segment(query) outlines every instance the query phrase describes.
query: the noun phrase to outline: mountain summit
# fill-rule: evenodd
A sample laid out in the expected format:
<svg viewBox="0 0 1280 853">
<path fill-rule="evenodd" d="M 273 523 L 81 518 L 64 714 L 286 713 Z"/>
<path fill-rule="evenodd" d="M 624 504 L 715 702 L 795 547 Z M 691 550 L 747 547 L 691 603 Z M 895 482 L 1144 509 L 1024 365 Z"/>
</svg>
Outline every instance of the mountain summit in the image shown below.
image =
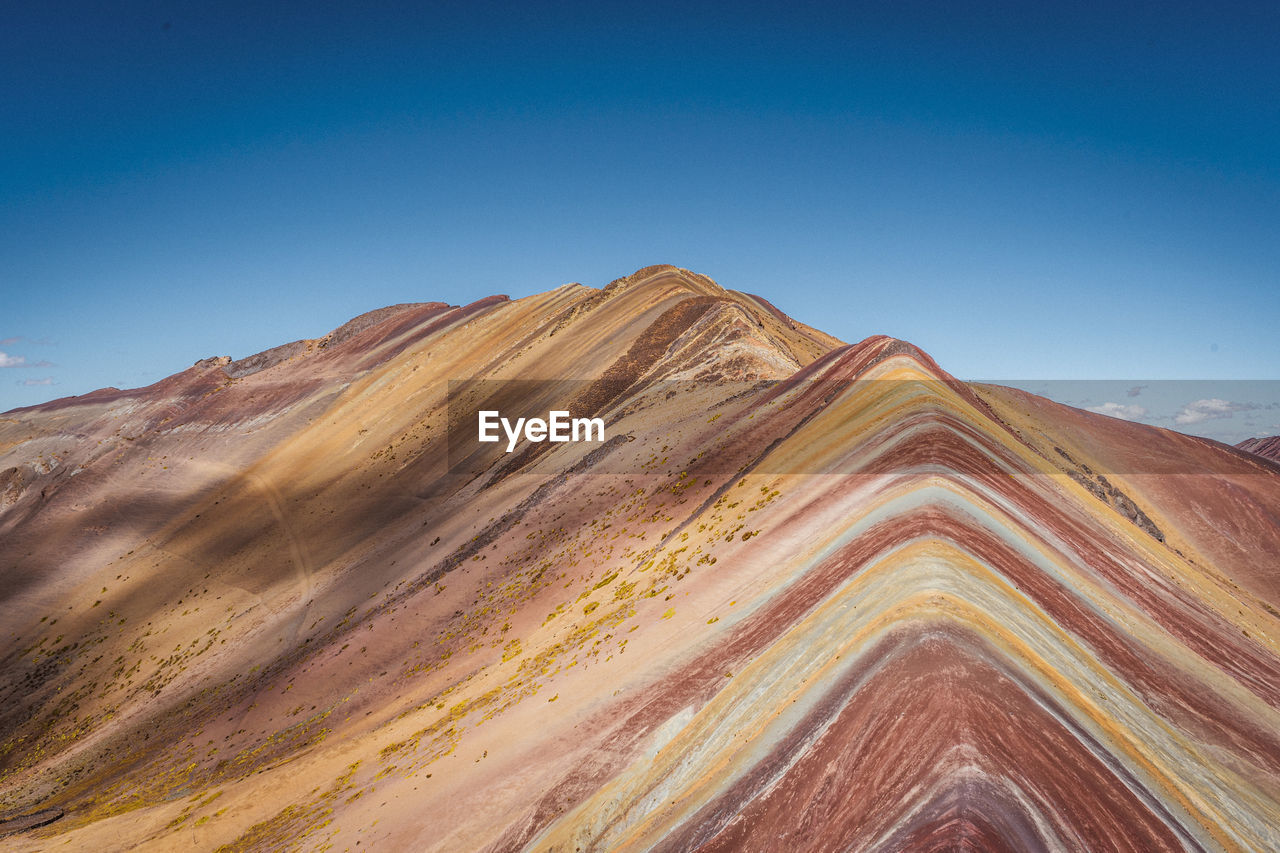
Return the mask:
<svg viewBox="0 0 1280 853">
<path fill-rule="evenodd" d="M 913 345 L 880 335 L 848 345 L 788 317 L 768 302 L 675 266 L 652 266 L 598 289 L 573 284 L 523 299 L 399 305 L 366 314 L 329 334 L 237 360 L 215 356 L 145 389 L 100 391 L 0 415 L 0 832 L 12 849 L 735 850 L 1276 850 L 1280 823 L 1280 475 L 1272 465 L 1212 442 L 1080 411 L 1014 389 L 960 382 Z M 560 410 L 604 421 L 603 441 L 486 443 L 476 439 L 478 411 L 529 418 Z"/>
</svg>

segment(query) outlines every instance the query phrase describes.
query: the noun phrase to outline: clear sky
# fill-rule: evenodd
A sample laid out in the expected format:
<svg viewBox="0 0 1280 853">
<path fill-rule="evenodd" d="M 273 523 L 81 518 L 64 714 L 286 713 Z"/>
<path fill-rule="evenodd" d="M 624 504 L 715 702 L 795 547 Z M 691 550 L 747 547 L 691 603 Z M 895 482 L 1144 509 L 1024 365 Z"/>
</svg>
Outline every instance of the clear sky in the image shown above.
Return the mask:
<svg viewBox="0 0 1280 853">
<path fill-rule="evenodd" d="M 881 331 L 916 342 L 961 378 L 1084 379 L 1280 378 L 1280 3 L 932 2 L 738 4 L 186 2 L 5 3 L 0 38 L 0 410 L 106 386 L 145 385 L 209 355 L 244 356 L 281 342 L 320 335 L 362 311 L 402 301 L 466 302 L 496 292 L 520 296 L 576 281 L 598 286 L 650 263 L 673 262 L 766 297 L 794 316 L 850 341 Z"/>
</svg>

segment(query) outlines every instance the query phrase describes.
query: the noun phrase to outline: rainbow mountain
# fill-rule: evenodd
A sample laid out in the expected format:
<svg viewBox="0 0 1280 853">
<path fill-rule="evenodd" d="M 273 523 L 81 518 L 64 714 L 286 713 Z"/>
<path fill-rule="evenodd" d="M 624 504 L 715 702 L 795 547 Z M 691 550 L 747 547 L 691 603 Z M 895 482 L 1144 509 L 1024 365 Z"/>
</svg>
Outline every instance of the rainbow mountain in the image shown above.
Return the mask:
<svg viewBox="0 0 1280 853">
<path fill-rule="evenodd" d="M 848 345 L 697 273 L 658 265 L 597 289 L 575 284 L 523 299 L 397 305 L 359 317 L 332 333 L 241 359 L 211 358 L 145 389 L 101 391 L 0 415 L 0 847 L 17 850 L 1168 850 L 1278 850 L 1280 838 L 1280 466 L 1234 447 L 1069 408 L 1012 388 L 960 382 L 914 346 L 882 335 Z M 514 452 L 472 440 L 473 412 L 497 404 L 539 414 L 564 406 L 605 420 L 606 441 L 526 445 Z"/>
</svg>

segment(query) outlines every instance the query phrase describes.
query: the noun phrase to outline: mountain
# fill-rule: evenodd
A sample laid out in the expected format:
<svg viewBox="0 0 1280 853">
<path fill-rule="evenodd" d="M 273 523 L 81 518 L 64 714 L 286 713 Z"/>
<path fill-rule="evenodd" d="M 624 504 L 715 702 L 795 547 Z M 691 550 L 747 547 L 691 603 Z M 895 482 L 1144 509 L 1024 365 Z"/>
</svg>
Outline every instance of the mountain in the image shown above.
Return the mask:
<svg viewBox="0 0 1280 853">
<path fill-rule="evenodd" d="M 1248 439 L 1234 446 L 1238 448 L 1273 461 L 1280 462 L 1280 436 L 1272 436 L 1268 437 L 1260 437 Z"/>
<path fill-rule="evenodd" d="M 37 828 L 0 823 L 12 849 L 767 850 L 1262 850 L 1280 847 L 1280 472 L 1272 465 L 1213 442 L 1069 408 L 1015 389 L 959 382 L 913 345 L 880 335 L 847 345 L 700 274 L 659 265 L 596 289 L 575 284 L 525 299 L 403 305 L 365 315 L 331 334 L 243 359 L 211 358 L 143 390 L 98 392 L 0 415 L 0 810 Z M 543 419 L 561 410 L 605 423 L 598 441 L 479 442 L 479 412 Z"/>
</svg>

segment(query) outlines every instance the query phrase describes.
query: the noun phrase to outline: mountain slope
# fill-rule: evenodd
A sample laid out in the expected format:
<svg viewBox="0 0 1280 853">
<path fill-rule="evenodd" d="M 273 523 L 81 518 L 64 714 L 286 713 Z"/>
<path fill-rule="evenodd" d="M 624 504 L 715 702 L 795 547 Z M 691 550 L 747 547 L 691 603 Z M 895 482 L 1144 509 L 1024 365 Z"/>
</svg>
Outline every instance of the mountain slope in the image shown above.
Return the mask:
<svg viewBox="0 0 1280 853">
<path fill-rule="evenodd" d="M 1280 436 L 1271 436 L 1248 439 L 1236 445 L 1238 448 L 1280 463 Z"/>
<path fill-rule="evenodd" d="M 101 849 L 104 842 L 150 849 L 552 849 L 1171 849 L 1268 849 L 1280 845 L 1280 580 L 1280 474 L 1211 442 L 1082 413 L 1008 388 L 965 385 L 909 344 L 879 336 L 848 346 L 788 318 L 767 302 L 674 267 L 649 267 L 599 290 L 573 285 L 517 301 L 395 306 L 327 336 L 235 362 L 212 359 L 144 390 L 93 394 L 5 414 L 0 422 L 0 546 L 5 634 L 0 673 L 0 809 L 64 809 L 61 820 L 5 840 L 18 848 Z M 525 415 L 564 406 L 607 421 L 607 442 L 527 445 L 515 453 L 473 441 L 474 412 L 496 400 Z"/>
</svg>

